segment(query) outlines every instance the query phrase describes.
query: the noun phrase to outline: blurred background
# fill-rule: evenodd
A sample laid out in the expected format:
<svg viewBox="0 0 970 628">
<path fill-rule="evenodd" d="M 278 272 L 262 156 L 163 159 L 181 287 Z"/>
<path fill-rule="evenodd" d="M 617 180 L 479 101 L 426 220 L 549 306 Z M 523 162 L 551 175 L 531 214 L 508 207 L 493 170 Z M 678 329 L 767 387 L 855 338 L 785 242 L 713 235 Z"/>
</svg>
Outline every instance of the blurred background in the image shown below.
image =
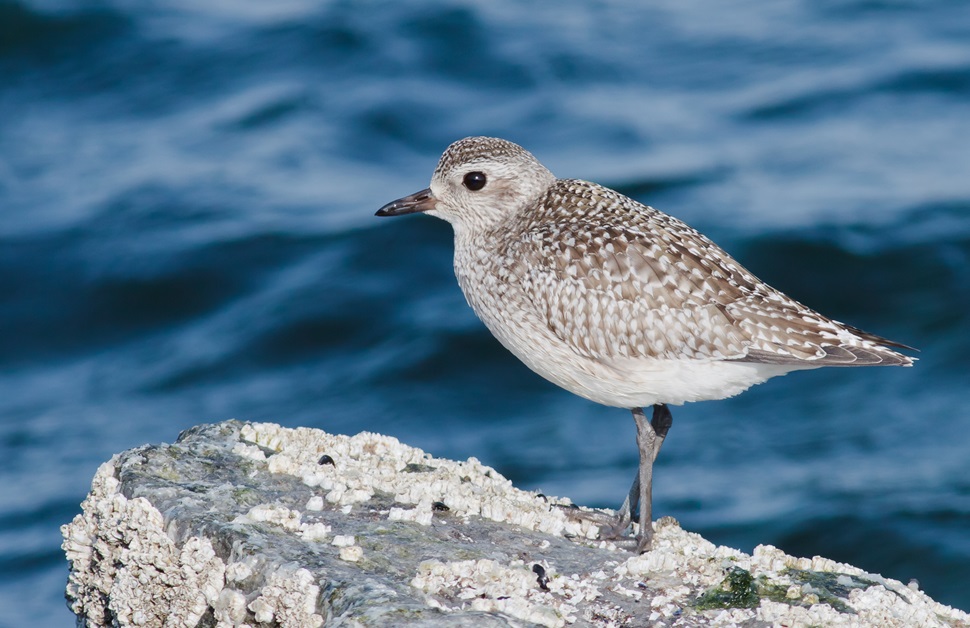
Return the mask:
<svg viewBox="0 0 970 628">
<path fill-rule="evenodd" d="M 467 307 L 452 274 L 449 225 L 427 217 L 374 219 L 381 204 L 426 187 L 439 155 L 449 143 L 466 135 L 497 135 L 524 145 L 559 176 L 595 180 L 678 217 L 709 235 L 763 279 L 825 314 L 922 349 L 913 369 L 821 370 L 774 380 L 734 399 L 673 408 L 674 423 L 655 472 L 655 514 L 679 518 L 685 528 L 749 552 L 763 542 L 800 556 L 820 554 L 907 582 L 914 577 L 937 600 L 970 610 L 970 140 L 970 4 L 962 0 L 876 0 L 749 2 L 493 2 L 111 1 L 0 0 L 0 604 L 4 626 L 66 626 L 74 622 L 62 599 L 67 572 L 58 528 L 77 514 L 97 466 L 114 453 L 146 443 L 172 442 L 188 426 L 234 418 L 348 433 L 379 430 L 444 458 L 478 457 L 526 489 L 539 489 L 589 506 L 618 507 L 637 466 L 633 421 L 627 411 L 594 405 L 544 382 L 502 349 Z"/>
</svg>

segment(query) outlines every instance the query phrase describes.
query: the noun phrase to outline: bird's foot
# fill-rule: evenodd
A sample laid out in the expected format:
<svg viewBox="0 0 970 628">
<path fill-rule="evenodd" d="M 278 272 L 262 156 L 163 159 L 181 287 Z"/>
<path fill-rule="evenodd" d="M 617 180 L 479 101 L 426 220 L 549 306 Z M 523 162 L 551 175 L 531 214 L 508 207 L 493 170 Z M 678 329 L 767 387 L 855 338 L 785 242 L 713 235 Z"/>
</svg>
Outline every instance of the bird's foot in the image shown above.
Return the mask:
<svg viewBox="0 0 970 628">
<path fill-rule="evenodd" d="M 648 530 L 648 534 L 646 538 L 640 533 L 640 526 L 632 520 L 632 513 L 630 507 L 630 501 L 626 500 L 621 508 L 614 517 L 601 526 L 599 538 L 603 540 L 609 540 L 632 552 L 642 553 L 650 549 L 653 533 L 652 524 Z"/>
<path fill-rule="evenodd" d="M 642 554 L 652 549 L 652 543 L 654 535 L 654 531 L 652 521 L 645 526 L 636 537 L 637 544 L 636 549 L 636 554 Z"/>
<path fill-rule="evenodd" d="M 641 554 L 654 549 L 654 543 L 657 533 L 661 533 L 666 528 L 681 528 L 680 524 L 677 519 L 671 516 L 664 516 L 650 523 L 646 531 L 647 535 L 639 534 L 637 537 L 637 553 Z"/>
<path fill-rule="evenodd" d="M 600 526 L 600 530 L 599 539 L 611 541 L 616 541 L 629 540 L 633 538 L 628 532 L 630 525 L 629 520 L 625 521 L 621 521 L 611 516 L 610 519 Z"/>
<path fill-rule="evenodd" d="M 583 521 L 591 523 L 599 529 L 599 533 L 598 538 L 602 540 L 615 540 L 623 537 L 623 529 L 616 529 L 616 519 L 608 511 L 587 509 L 581 509 L 574 505 L 557 505 L 552 506 L 561 509 L 568 519 L 574 521 Z"/>
</svg>

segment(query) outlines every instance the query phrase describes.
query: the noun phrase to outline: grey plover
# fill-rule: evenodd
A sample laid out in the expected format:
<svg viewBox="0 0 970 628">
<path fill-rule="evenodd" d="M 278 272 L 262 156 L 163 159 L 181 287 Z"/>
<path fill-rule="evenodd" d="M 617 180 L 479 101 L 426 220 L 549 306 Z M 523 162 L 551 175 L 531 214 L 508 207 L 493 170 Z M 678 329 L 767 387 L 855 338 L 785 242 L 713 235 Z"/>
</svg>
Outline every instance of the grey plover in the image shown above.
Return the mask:
<svg viewBox="0 0 970 628">
<path fill-rule="evenodd" d="M 651 510 L 652 466 L 672 421 L 667 404 L 727 398 L 780 374 L 825 366 L 911 365 L 914 360 L 887 347 L 910 348 L 827 318 L 762 282 L 706 237 L 679 220 L 593 182 L 557 178 L 524 148 L 500 138 L 470 137 L 451 144 L 441 157 L 428 188 L 383 206 L 376 215 L 391 216 L 422 212 L 447 220 L 454 229 L 454 271 L 468 303 L 500 343 L 541 376 L 571 392 L 604 405 L 633 409 L 641 465 L 621 514 L 618 531 L 626 528 L 639 504 L 638 552 L 649 548 L 652 537 Z M 654 408 L 649 422 L 642 408 Z"/>
</svg>

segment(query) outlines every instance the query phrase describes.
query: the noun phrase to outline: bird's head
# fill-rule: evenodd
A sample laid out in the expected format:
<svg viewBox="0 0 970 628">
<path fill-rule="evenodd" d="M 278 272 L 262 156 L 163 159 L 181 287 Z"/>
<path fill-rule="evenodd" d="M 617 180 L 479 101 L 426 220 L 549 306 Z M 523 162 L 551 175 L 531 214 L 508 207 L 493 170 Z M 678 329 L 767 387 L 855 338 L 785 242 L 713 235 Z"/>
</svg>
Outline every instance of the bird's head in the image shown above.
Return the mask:
<svg viewBox="0 0 970 628">
<path fill-rule="evenodd" d="M 469 137 L 451 144 L 440 158 L 429 188 L 385 205 L 377 212 L 377 216 L 392 216 L 418 212 L 424 212 L 448 221 L 457 230 L 473 232 L 487 229 L 508 217 L 516 215 L 532 205 L 555 181 L 555 176 L 530 153 L 516 144 L 498 138 L 480 137 Z"/>
</svg>

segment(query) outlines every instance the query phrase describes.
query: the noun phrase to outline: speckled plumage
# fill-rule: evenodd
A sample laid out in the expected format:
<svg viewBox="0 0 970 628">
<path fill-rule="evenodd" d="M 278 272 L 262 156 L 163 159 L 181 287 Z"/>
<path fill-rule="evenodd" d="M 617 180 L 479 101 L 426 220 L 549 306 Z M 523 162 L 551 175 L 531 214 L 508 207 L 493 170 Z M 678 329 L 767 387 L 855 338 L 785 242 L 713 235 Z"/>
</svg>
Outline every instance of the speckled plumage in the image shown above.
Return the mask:
<svg viewBox="0 0 970 628">
<path fill-rule="evenodd" d="M 760 281 L 705 236 L 678 220 L 596 184 L 577 180 L 558 180 L 536 205 L 504 229 L 494 230 L 482 240 L 496 244 L 488 273 L 506 265 L 520 270 L 524 293 L 541 312 L 546 322 L 573 350 L 592 359 L 733 360 L 802 366 L 909 363 L 910 359 L 879 344 L 887 341 L 828 319 Z"/>
<path fill-rule="evenodd" d="M 455 273 L 469 304 L 499 341 L 536 372 L 573 393 L 606 405 L 634 408 L 729 397 L 779 374 L 825 366 L 912 365 L 913 359 L 888 348 L 904 346 L 827 318 L 760 281 L 712 241 L 679 220 L 597 184 L 581 180 L 557 179 L 523 148 L 501 139 L 474 137 L 453 143 L 440 159 L 429 189 L 383 207 L 379 216 L 422 211 L 449 221 L 455 230 Z M 483 187 L 475 189 L 465 177 L 471 173 L 482 174 Z"/>
</svg>

